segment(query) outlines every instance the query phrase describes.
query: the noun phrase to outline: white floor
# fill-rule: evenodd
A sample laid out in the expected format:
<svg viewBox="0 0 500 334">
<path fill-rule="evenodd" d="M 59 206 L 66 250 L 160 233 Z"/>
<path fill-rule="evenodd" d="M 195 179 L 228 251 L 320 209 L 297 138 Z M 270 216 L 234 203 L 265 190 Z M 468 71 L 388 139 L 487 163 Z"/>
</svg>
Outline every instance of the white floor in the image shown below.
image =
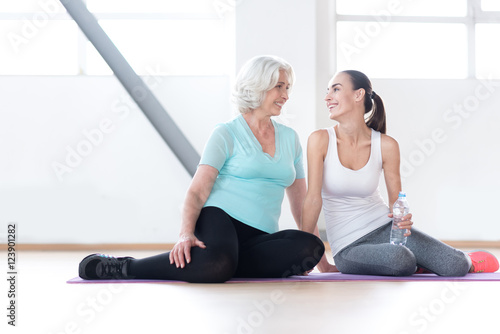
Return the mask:
<svg viewBox="0 0 500 334">
<path fill-rule="evenodd" d="M 17 327 L 7 325 L 8 288 L 6 279 L 0 286 L 2 313 L 1 333 L 83 334 L 116 333 L 212 333 L 220 334 L 245 333 L 375 333 L 398 334 L 429 333 L 460 333 L 477 332 L 500 333 L 500 282 L 364 282 L 225 284 L 208 285 L 196 284 L 65 284 L 66 280 L 77 276 L 77 264 L 89 252 L 18 252 Z M 120 252 L 112 254 L 139 257 L 151 255 L 156 252 Z M 500 250 L 491 250 L 500 257 Z M 6 263 L 4 254 L 0 263 Z"/>
</svg>

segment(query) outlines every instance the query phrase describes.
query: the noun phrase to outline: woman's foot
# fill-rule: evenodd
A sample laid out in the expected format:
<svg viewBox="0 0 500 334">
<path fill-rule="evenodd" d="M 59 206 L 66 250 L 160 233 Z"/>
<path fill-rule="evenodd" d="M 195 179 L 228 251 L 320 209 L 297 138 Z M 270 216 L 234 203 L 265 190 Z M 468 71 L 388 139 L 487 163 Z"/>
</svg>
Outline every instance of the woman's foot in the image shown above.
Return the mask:
<svg viewBox="0 0 500 334">
<path fill-rule="evenodd" d="M 83 279 L 89 280 L 112 279 L 133 279 L 128 273 L 128 265 L 132 257 L 115 257 L 103 254 L 91 254 L 82 260 L 79 265 L 79 276 Z"/>
<path fill-rule="evenodd" d="M 471 259 L 472 263 L 471 269 L 468 271 L 471 273 L 491 273 L 495 272 L 499 270 L 499 263 L 496 257 L 492 254 L 486 251 L 482 250 L 475 250 L 468 253 L 468 254 Z"/>
<path fill-rule="evenodd" d="M 419 266 L 417 266 L 417 270 L 416 270 L 415 274 L 427 274 L 432 273 L 431 271 Z"/>
</svg>

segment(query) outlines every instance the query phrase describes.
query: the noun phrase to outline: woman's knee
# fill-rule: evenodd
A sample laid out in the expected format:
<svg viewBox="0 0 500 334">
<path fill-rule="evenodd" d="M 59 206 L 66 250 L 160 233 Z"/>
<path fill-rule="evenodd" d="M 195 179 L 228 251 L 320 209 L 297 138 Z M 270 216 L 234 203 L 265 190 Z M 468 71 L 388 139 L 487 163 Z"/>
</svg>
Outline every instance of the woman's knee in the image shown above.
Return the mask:
<svg viewBox="0 0 500 334">
<path fill-rule="evenodd" d="M 301 274 L 314 268 L 319 262 L 325 251 L 324 242 L 313 234 L 298 230 L 284 230 L 276 233 L 277 239 L 286 240 L 287 242 L 283 244 L 287 249 L 288 255 L 282 258 L 283 262 L 288 264 L 293 263 L 293 270 L 286 270 L 291 274 Z"/>
<path fill-rule="evenodd" d="M 393 251 L 392 254 L 391 268 L 392 268 L 394 276 L 408 276 L 414 274 L 416 270 L 417 264 L 416 258 L 414 254 L 407 248 L 403 246 L 394 245 L 390 245 Z"/>
<path fill-rule="evenodd" d="M 467 261 L 466 254 L 460 255 L 462 254 L 458 254 L 457 256 L 452 259 L 435 273 L 440 276 L 451 277 L 460 277 L 464 276 L 469 272 L 470 268 L 469 262 Z"/>
<path fill-rule="evenodd" d="M 287 230 L 288 236 L 286 237 L 293 239 L 295 244 L 297 245 L 297 251 L 302 253 L 305 258 L 311 258 L 319 262 L 325 251 L 325 246 L 323 241 L 319 238 L 313 234 L 307 232 L 296 230 Z"/>
<path fill-rule="evenodd" d="M 200 251 L 205 252 L 205 256 L 203 258 L 203 262 L 196 268 L 199 272 L 195 279 L 190 282 L 195 283 L 222 283 L 232 278 L 237 268 L 238 261 L 237 254 L 233 254 L 221 249 L 214 249 L 213 246 L 210 250 L 206 249 L 199 249 Z"/>
</svg>

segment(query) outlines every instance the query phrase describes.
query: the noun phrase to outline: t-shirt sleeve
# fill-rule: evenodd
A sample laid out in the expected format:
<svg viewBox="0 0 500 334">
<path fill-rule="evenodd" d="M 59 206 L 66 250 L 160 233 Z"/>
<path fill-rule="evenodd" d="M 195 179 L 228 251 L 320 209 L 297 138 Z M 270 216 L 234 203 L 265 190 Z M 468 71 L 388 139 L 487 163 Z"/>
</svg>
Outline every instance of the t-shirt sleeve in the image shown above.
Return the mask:
<svg viewBox="0 0 500 334">
<path fill-rule="evenodd" d="M 305 173 L 303 163 L 303 153 L 302 148 L 299 137 L 298 136 L 296 132 L 294 130 L 295 140 L 295 151 L 296 153 L 294 163 L 296 174 L 296 179 L 306 178 L 305 177 Z"/>
<path fill-rule="evenodd" d="M 220 124 L 215 127 L 206 144 L 201 157 L 199 165 L 209 165 L 215 168 L 220 172 L 221 169 L 231 154 L 232 148 L 232 143 L 233 139 L 226 125 Z"/>
</svg>

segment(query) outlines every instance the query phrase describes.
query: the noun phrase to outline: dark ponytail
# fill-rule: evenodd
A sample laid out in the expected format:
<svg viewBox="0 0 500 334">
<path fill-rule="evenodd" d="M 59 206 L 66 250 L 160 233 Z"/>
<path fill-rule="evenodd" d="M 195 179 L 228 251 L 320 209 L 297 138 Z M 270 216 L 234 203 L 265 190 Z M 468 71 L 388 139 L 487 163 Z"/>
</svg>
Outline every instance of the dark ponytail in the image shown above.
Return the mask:
<svg viewBox="0 0 500 334">
<path fill-rule="evenodd" d="M 371 128 L 384 134 L 386 133 L 386 118 L 384 105 L 382 99 L 373 91 L 370 98 L 374 101 L 372 113 L 365 120 L 367 125 Z M 366 105 L 366 96 L 365 98 L 365 107 Z M 366 108 L 365 113 L 366 115 Z"/>
<path fill-rule="evenodd" d="M 370 80 L 364 73 L 353 70 L 347 70 L 342 72 L 348 74 L 350 77 L 354 90 L 361 89 L 361 88 L 365 90 L 364 102 L 365 112 L 365 121 L 367 126 L 384 134 L 386 133 L 386 118 L 384 105 L 382 99 L 372 90 L 372 86 Z"/>
</svg>

